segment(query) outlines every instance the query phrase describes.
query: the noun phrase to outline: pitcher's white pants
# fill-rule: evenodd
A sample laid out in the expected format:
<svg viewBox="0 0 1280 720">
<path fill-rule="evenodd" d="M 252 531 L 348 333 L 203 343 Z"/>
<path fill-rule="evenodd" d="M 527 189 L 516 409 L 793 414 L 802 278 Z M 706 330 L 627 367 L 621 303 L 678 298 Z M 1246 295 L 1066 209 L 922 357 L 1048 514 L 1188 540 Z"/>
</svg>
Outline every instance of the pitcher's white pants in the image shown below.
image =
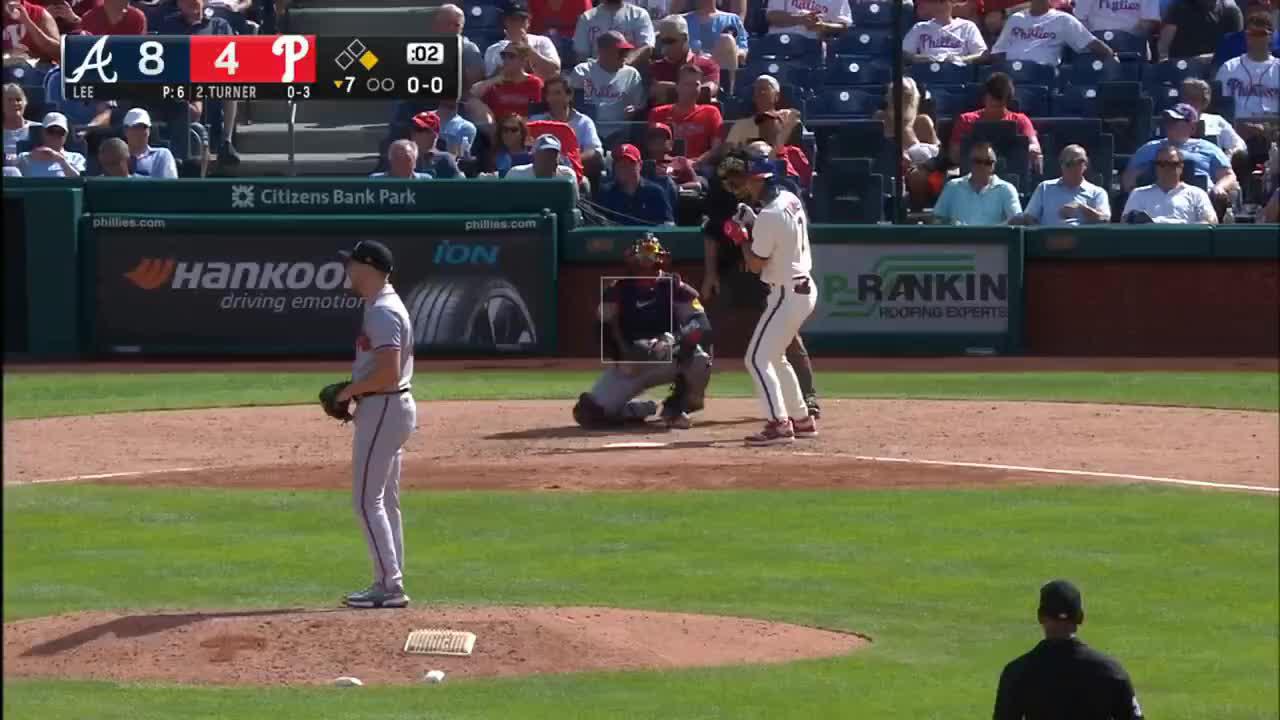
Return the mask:
<svg viewBox="0 0 1280 720">
<path fill-rule="evenodd" d="M 403 528 L 399 498 L 399 491 L 403 446 L 416 426 L 416 404 L 411 392 L 396 395 L 374 395 L 359 401 L 355 413 L 355 437 L 353 445 L 353 505 L 373 566 L 375 582 L 388 589 L 402 587 L 404 563 Z"/>
<path fill-rule="evenodd" d="M 785 356 L 786 349 L 816 306 L 816 287 L 810 279 L 801 277 L 785 285 L 771 285 L 765 308 L 748 345 L 745 363 L 756 389 L 756 393 L 766 417 L 772 421 L 782 421 L 789 417 L 799 419 L 808 417 L 808 410 L 794 369 Z M 807 283 L 807 295 L 794 292 L 803 283 Z"/>
</svg>

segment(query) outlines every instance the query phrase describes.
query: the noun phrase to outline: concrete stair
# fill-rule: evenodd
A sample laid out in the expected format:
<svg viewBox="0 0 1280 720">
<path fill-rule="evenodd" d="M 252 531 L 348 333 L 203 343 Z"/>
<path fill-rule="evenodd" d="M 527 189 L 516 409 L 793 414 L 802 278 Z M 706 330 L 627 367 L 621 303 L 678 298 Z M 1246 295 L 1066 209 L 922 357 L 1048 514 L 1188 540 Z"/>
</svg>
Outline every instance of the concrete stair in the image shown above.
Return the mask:
<svg viewBox="0 0 1280 720">
<path fill-rule="evenodd" d="M 381 141 L 385 139 L 394 101 L 349 100 L 300 101 L 297 106 L 294 142 L 296 174 L 300 176 L 335 175 L 365 175 L 374 170 Z M 333 37 L 356 36 L 409 37 L 430 34 L 433 24 L 432 15 L 443 0 L 431 0 L 407 7 L 406 0 L 360 0 L 360 7 L 351 7 L 352 0 L 296 0 L 291 5 L 282 32 Z M 242 122 L 236 133 L 236 145 L 241 157 L 239 165 L 221 165 L 211 169 L 211 174 L 242 176 L 280 176 L 289 174 L 289 104 L 285 102 L 256 101 L 248 110 L 249 124 Z"/>
</svg>

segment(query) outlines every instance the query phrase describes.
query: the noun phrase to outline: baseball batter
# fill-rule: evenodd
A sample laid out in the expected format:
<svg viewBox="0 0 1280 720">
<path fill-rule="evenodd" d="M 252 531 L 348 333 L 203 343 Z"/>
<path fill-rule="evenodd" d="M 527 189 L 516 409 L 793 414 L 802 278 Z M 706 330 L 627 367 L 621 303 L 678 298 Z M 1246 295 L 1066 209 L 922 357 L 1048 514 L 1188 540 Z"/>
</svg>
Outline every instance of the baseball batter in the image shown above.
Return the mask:
<svg viewBox="0 0 1280 720">
<path fill-rule="evenodd" d="M 576 422 L 586 428 L 610 427 L 629 422 L 644 422 L 659 409 L 654 402 L 634 399 L 649 388 L 671 384 L 673 390 L 662 406 L 661 417 L 670 428 L 687 429 L 693 424 L 688 414 L 702 409 L 711 371 L 711 358 L 700 343 L 708 342 L 711 328 L 696 291 L 677 276 L 662 271 L 670 256 L 655 236 L 646 233 L 626 251 L 626 262 L 632 277 L 617 281 L 605 289 L 599 314 L 602 324 L 603 339 L 615 360 L 625 361 L 607 368 L 589 392 L 581 395 L 572 412 Z"/>
<path fill-rule="evenodd" d="M 355 428 L 352 459 L 354 509 L 373 564 L 373 583 L 368 589 L 347 595 L 345 605 L 355 608 L 403 608 L 410 602 L 404 590 L 404 544 L 399 492 L 403 447 L 416 425 L 416 404 L 410 388 L 413 371 L 413 335 L 408 312 L 388 279 L 395 265 L 389 248 L 375 241 L 363 240 L 344 253 L 353 291 L 365 300 L 361 332 L 357 339 L 352 382 L 337 395 L 340 402 L 353 399 L 357 404 L 354 414 Z"/>
<path fill-rule="evenodd" d="M 719 171 L 728 188 L 742 201 L 726 233 L 742 246 L 748 270 L 757 273 L 769 289 L 766 306 L 749 342 L 745 361 L 767 419 L 762 432 L 744 438 L 747 445 L 765 446 L 792 442 L 797 437 L 817 437 L 817 420 L 810 415 L 794 369 L 786 357 L 785 351 L 816 306 L 815 286 L 811 277 L 812 259 L 808 233 L 808 220 L 802 201 L 794 194 L 781 188 L 774 182 L 773 165 L 766 157 L 746 159 L 728 157 L 721 164 Z M 758 215 L 747 202 L 761 206 Z"/>
</svg>

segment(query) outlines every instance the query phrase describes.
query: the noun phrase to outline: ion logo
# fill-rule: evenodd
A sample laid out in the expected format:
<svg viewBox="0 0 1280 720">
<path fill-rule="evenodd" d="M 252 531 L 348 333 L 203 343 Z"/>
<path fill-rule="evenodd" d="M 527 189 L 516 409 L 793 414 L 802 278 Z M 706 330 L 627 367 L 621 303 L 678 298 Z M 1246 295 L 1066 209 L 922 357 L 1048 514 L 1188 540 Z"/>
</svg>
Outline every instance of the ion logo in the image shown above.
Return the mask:
<svg viewBox="0 0 1280 720">
<path fill-rule="evenodd" d="M 494 265 L 498 264 L 499 246 L 495 245 L 479 245 L 463 243 L 452 243 L 445 241 L 438 245 L 433 257 L 434 264 L 465 265 L 475 264 Z"/>
</svg>

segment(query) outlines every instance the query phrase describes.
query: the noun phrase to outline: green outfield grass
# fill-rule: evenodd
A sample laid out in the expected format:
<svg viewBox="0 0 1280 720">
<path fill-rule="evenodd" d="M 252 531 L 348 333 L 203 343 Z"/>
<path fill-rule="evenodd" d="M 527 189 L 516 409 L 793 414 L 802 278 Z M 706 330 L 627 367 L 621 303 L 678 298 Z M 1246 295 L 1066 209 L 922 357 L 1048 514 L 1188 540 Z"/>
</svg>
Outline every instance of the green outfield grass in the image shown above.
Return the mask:
<svg viewBox="0 0 1280 720">
<path fill-rule="evenodd" d="M 989 718 L 996 677 L 1003 663 L 1038 640 L 1034 609 L 1038 584 L 1057 575 L 1073 578 L 1086 593 L 1085 638 L 1125 661 L 1149 718 L 1257 720 L 1277 717 L 1279 514 L 1275 497 L 1142 487 L 1053 487 L 999 491 L 725 492 L 579 494 L 411 493 L 406 498 L 409 589 L 419 603 L 592 604 L 742 615 L 858 631 L 874 637 L 874 647 L 847 657 L 770 667 L 467 681 L 429 688 L 199 689 L 101 683 L 8 681 L 4 688 L 5 717 L 161 719 L 408 718 Z M 4 497 L 4 612 L 6 620 L 80 609 L 332 606 L 340 594 L 364 583 L 369 564 L 344 492 L 262 492 L 65 486 L 8 488 Z"/>
<path fill-rule="evenodd" d="M 1280 383 L 1275 372 L 1174 372 L 902 373 L 821 372 L 818 377 L 820 395 L 827 397 L 892 397 L 946 399 L 1037 400 L 1174 405 L 1276 411 L 1280 408 Z M 338 379 L 332 374 L 296 373 L 120 373 L 80 374 L 7 372 L 4 376 L 4 419 L 137 410 L 312 403 L 321 386 Z M 524 371 L 425 372 L 415 375 L 415 396 L 425 400 L 458 399 L 572 399 L 589 387 L 595 376 L 592 372 Z M 751 383 L 744 372 L 718 372 L 710 389 L 713 397 L 751 397 Z"/>
</svg>

